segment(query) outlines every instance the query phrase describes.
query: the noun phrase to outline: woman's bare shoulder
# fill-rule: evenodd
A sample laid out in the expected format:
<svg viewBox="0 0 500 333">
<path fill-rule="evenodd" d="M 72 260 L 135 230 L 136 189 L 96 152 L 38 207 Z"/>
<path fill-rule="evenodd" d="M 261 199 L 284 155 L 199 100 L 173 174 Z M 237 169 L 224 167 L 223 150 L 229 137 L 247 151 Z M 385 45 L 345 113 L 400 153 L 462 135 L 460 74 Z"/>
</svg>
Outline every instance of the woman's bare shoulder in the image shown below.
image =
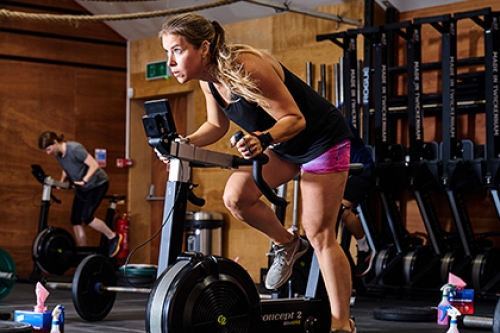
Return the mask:
<svg viewBox="0 0 500 333">
<path fill-rule="evenodd" d="M 282 79 L 284 78 L 284 74 L 281 65 L 272 55 L 265 51 L 261 50 L 254 50 L 257 52 L 241 52 L 238 57 L 238 61 L 247 72 L 252 73 L 265 73 L 270 74 L 271 69 L 274 72 Z"/>
</svg>

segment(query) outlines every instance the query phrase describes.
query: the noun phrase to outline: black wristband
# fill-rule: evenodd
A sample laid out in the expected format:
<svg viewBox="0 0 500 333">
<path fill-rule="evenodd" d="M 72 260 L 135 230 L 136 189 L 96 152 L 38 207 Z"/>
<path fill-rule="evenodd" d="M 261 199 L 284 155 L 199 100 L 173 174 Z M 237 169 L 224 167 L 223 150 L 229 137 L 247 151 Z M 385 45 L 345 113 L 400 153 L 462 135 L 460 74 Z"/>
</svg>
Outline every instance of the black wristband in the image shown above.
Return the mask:
<svg viewBox="0 0 500 333">
<path fill-rule="evenodd" d="M 263 151 L 271 145 L 274 140 L 270 133 L 269 132 L 265 132 L 263 133 L 258 133 L 260 134 L 255 133 L 256 137 L 259 139 Z"/>
</svg>

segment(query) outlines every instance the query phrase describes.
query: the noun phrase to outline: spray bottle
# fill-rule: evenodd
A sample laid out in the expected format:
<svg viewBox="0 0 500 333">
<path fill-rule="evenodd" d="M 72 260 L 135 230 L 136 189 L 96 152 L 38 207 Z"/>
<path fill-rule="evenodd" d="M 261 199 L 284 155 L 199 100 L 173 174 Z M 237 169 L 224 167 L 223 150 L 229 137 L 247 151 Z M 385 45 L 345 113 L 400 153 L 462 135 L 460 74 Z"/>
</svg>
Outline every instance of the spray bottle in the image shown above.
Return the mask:
<svg viewBox="0 0 500 333">
<path fill-rule="evenodd" d="M 453 306 L 449 306 L 446 311 L 447 311 L 448 316 L 451 318 L 450 321 L 450 325 L 449 330 L 445 333 L 459 333 L 459 331 L 457 327 L 457 317 L 461 315 L 460 311 L 454 307 Z"/>
<path fill-rule="evenodd" d="M 62 309 L 61 305 L 57 305 L 52 312 L 52 323 L 50 333 L 61 333 L 60 326 L 60 317 L 62 310 Z"/>
<path fill-rule="evenodd" d="M 442 297 L 440 303 L 438 304 L 438 308 L 437 321 L 438 325 L 443 325 L 448 326 L 449 322 L 449 318 L 446 311 L 447 307 L 451 306 L 448 298 L 448 294 L 451 290 L 453 292 L 455 288 L 455 286 L 451 284 L 446 284 L 440 289 L 442 292 Z"/>
</svg>

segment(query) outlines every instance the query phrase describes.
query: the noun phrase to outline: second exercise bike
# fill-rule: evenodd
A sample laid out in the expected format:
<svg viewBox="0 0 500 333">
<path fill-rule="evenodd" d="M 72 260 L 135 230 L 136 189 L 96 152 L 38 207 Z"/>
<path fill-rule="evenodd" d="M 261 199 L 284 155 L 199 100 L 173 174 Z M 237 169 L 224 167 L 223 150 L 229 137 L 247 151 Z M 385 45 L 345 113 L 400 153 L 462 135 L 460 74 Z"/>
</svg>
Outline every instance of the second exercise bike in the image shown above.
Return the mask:
<svg viewBox="0 0 500 333">
<path fill-rule="evenodd" d="M 45 174 L 40 165 L 35 164 L 31 166 L 32 168 L 32 173 L 37 180 L 43 185 L 43 190 L 38 227 L 38 233 L 32 245 L 32 257 L 35 263 L 31 277 L 37 281 L 40 276 L 41 272 L 58 275 L 63 275 L 69 268 L 77 266 L 86 256 L 98 253 L 107 256 L 108 250 L 108 241 L 104 234 L 101 238 L 99 246 L 77 246 L 72 235 L 65 229 L 48 225 L 49 211 L 52 202 L 61 203 L 51 192 L 54 187 L 65 189 L 72 188 L 70 183 L 57 181 Z M 118 203 L 126 199 L 126 195 L 106 195 L 105 197 L 109 202 L 107 210 L 105 222 L 107 226 L 113 229 L 113 222 Z"/>
</svg>

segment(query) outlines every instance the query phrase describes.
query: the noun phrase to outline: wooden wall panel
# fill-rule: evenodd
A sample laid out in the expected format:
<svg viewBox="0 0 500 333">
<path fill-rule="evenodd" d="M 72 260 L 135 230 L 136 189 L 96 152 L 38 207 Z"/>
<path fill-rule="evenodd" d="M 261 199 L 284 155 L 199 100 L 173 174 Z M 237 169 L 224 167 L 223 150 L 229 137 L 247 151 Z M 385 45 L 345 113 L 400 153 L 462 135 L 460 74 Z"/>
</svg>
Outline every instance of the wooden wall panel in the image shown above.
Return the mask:
<svg viewBox="0 0 500 333">
<path fill-rule="evenodd" d="M 20 277 L 26 277 L 32 271 L 31 246 L 37 232 L 42 191 L 42 187 L 31 174 L 30 164 L 40 164 L 47 174 L 58 180 L 62 170 L 54 157 L 48 156 L 37 146 L 38 136 L 44 131 L 48 130 L 65 135 L 65 139 L 79 141 L 93 154 L 95 148 L 105 148 L 108 154 L 106 171 L 110 177 L 110 193 L 127 193 L 128 170 L 116 168 L 115 161 L 117 157 L 125 157 L 126 42 L 104 24 L 93 24 L 91 29 L 80 29 L 75 26 L 65 28 L 61 25 L 44 22 L 26 22 L 13 20 L 2 20 L 0 24 L 2 45 L 0 49 L 0 140 L 0 153 L 3 157 L 0 161 L 0 197 L 4 203 L 0 208 L 0 213 L 3 217 L 0 226 L 0 246 L 13 255 Z M 61 1 L 26 0 L 8 2 L 12 10 L 22 8 L 27 12 L 83 13 L 84 11 L 72 1 Z M 50 209 L 49 224 L 72 231 L 69 220 L 73 191 L 53 190 L 54 194 L 63 202 L 59 205 L 53 204 Z M 89 244 L 96 245 L 101 235 L 88 229 Z M 96 213 L 98 217 L 104 218 L 107 204 L 103 204 Z M 80 57 L 74 55 L 75 45 L 86 45 L 78 50 Z M 126 211 L 126 206 L 119 206 L 119 210 Z M 79 37 L 86 37 L 84 43 Z M 102 57 L 105 52 L 108 56 Z"/>
<path fill-rule="evenodd" d="M 116 45 L 97 44 L 91 41 L 81 41 L 69 39 L 55 39 L 52 37 L 48 37 L 36 35 L 34 36 L 15 33 L 2 33 L 0 36 L 0 43 L 10 46 L 2 50 L 2 57 L 35 59 L 35 61 L 41 59 L 46 62 L 72 63 L 94 67 L 98 66 L 114 68 L 115 69 L 126 68 L 126 44 Z"/>
<path fill-rule="evenodd" d="M 134 162 L 133 167 L 129 169 L 128 182 L 128 194 L 127 207 L 131 214 L 130 235 L 130 244 L 131 248 L 144 243 L 152 236 L 151 231 L 151 201 L 147 201 L 150 191 L 150 186 L 152 183 L 151 174 L 153 152 L 147 141 L 144 131 L 141 119 L 144 114 L 143 100 L 132 100 L 130 107 L 130 156 Z M 137 263 L 157 263 L 151 260 L 151 243 L 147 243 L 132 256 L 131 261 Z"/>
<path fill-rule="evenodd" d="M 112 42 L 123 43 L 123 38 L 114 31 L 110 29 L 103 29 L 103 24 L 99 22 L 64 22 L 52 21 L 26 20 L 20 21 L 16 19 L 2 18 L 0 25 L 3 31 L 16 32 L 20 33 L 52 35 L 70 37 L 74 39 L 80 39 Z M 34 0 L 15 0 L 2 3 L 2 8 L 15 12 L 39 13 L 56 14 L 70 14 L 77 15 L 86 13 L 85 9 L 73 1 L 59 1 L 61 0 L 43 2 Z"/>
</svg>

